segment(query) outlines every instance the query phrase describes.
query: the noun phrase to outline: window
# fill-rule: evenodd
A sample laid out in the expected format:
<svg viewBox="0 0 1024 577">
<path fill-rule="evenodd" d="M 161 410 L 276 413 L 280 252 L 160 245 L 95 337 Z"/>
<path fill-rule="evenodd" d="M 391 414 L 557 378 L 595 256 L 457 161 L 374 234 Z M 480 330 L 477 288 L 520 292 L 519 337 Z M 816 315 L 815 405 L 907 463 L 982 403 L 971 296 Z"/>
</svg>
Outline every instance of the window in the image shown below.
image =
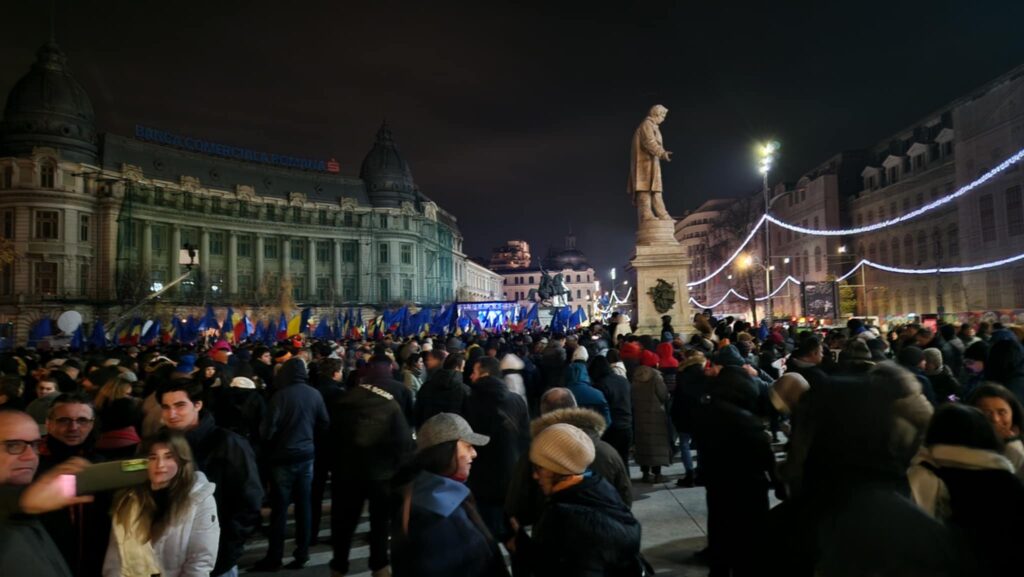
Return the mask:
<svg viewBox="0 0 1024 577">
<path fill-rule="evenodd" d="M 412 300 L 413 283 L 411 278 L 401 278 L 402 286 L 402 298 L 408 300 Z"/>
<path fill-rule="evenodd" d="M 1005 203 L 1007 219 L 1007 234 L 1012 237 L 1024 234 L 1024 205 L 1022 205 L 1021 185 L 1016 185 L 1006 190 L 1005 197 Z"/>
<path fill-rule="evenodd" d="M 913 239 L 911 234 L 907 233 L 904 237 L 903 242 L 903 247 L 904 259 L 908 266 L 911 266 L 915 264 L 913 253 Z"/>
<path fill-rule="evenodd" d="M 35 292 L 38 294 L 52 295 L 57 293 L 58 289 L 57 285 L 58 273 L 58 267 L 57 263 L 43 262 L 37 262 L 34 267 L 35 271 L 34 281 Z"/>
<path fill-rule="evenodd" d="M 342 290 L 343 294 L 342 296 L 345 301 L 353 301 L 357 300 L 356 287 L 356 281 L 355 277 L 346 276 L 342 278 Z"/>
<path fill-rule="evenodd" d="M 355 241 L 344 241 L 341 246 L 342 252 L 342 262 L 347 263 L 356 263 L 357 245 Z"/>
<path fill-rule="evenodd" d="M 816 273 L 822 272 L 822 250 L 820 246 L 815 246 L 814 251 L 814 269 Z"/>
<path fill-rule="evenodd" d="M 986 275 L 986 309 L 998 308 L 1001 304 L 1001 282 L 1000 271 L 996 270 L 991 270 Z"/>
<path fill-rule="evenodd" d="M 929 255 L 927 239 L 927 234 L 922 230 L 917 233 L 916 241 L 917 239 L 917 253 L 918 263 L 922 263 L 926 261 Z"/>
<path fill-rule="evenodd" d="M 885 207 L 884 206 L 880 206 L 878 210 L 878 220 L 881 221 L 885 221 L 886 219 Z"/>
<path fill-rule="evenodd" d="M 0 265 L 0 295 L 8 296 L 13 294 L 13 266 L 10 264 Z"/>
<path fill-rule="evenodd" d="M 80 242 L 88 242 L 90 239 L 90 215 L 84 214 L 79 214 L 79 226 L 80 231 L 79 238 Z"/>
<path fill-rule="evenodd" d="M 329 299 L 330 285 L 330 279 L 327 277 L 316 277 L 316 284 L 317 298 L 320 302 L 324 302 Z"/>
<path fill-rule="evenodd" d="M 263 256 L 264 259 L 277 259 L 279 252 L 279 241 L 277 237 L 269 237 L 264 239 Z"/>
<path fill-rule="evenodd" d="M 223 233 L 217 232 L 209 233 L 209 248 L 211 256 L 220 256 L 224 255 L 224 237 Z"/>
<path fill-rule="evenodd" d="M 887 174 L 888 184 L 892 184 L 897 182 L 899 173 L 898 172 L 898 167 L 894 166 L 888 168 Z"/>
<path fill-rule="evenodd" d="M 59 239 L 59 211 L 40 210 L 36 212 L 35 229 L 34 238 L 38 239 L 55 240 Z"/>
<path fill-rule="evenodd" d="M 317 257 L 317 262 L 328 263 L 333 262 L 332 247 L 331 241 L 317 241 L 316 245 Z"/>
<path fill-rule="evenodd" d="M 940 262 L 943 257 L 943 251 L 942 240 L 940 232 L 938 228 L 934 228 L 932 234 L 933 254 L 936 262 Z"/>
<path fill-rule="evenodd" d="M 346 227 L 354 227 L 354 222 L 353 213 L 350 211 L 345 211 L 343 217 L 343 225 Z"/>
<path fill-rule="evenodd" d="M 876 244 L 872 242 L 868 247 L 868 259 L 874 262 L 877 258 L 877 249 Z"/>
<path fill-rule="evenodd" d="M 378 248 L 378 264 L 388 264 L 389 260 L 389 245 L 386 243 L 379 243 Z"/>
<path fill-rule="evenodd" d="M 879 253 L 879 259 L 882 264 L 889 264 L 888 252 L 888 244 L 884 241 L 880 242 L 878 247 Z"/>
<path fill-rule="evenodd" d="M 390 284 L 388 278 L 380 278 L 379 281 L 379 299 L 382 303 L 390 300 Z"/>
<path fill-rule="evenodd" d="M 413 248 L 411 243 L 400 243 L 400 263 L 404 265 L 409 265 L 413 264 Z"/>
<path fill-rule="evenodd" d="M 921 154 L 913 157 L 912 158 L 913 163 L 913 167 L 915 171 L 923 169 L 925 165 L 925 154 Z"/>
<path fill-rule="evenodd" d="M 383 214 L 379 214 L 381 215 L 378 215 L 379 223 L 379 227 L 383 229 L 388 227 L 388 219 L 387 215 Z"/>
<path fill-rule="evenodd" d="M 236 242 L 236 253 L 238 257 L 252 257 L 252 237 L 249 235 L 238 235 Z"/>
<path fill-rule="evenodd" d="M 292 239 L 290 243 L 290 259 L 294 261 L 303 261 L 306 257 L 306 246 L 305 239 Z"/>
<path fill-rule="evenodd" d="M 40 168 L 40 186 L 43 188 L 54 188 L 55 182 L 55 166 L 49 162 L 44 162 Z"/>
<path fill-rule="evenodd" d="M 900 266 L 900 247 L 899 242 L 897 238 L 893 238 L 891 241 L 892 259 L 892 266 Z"/>
<path fill-rule="evenodd" d="M 251 274 L 238 274 L 237 277 L 237 289 L 240 294 L 248 294 L 252 292 L 253 288 L 253 282 Z"/>
<path fill-rule="evenodd" d="M 155 270 L 150 273 L 150 285 L 149 290 L 154 291 L 158 291 L 163 289 L 164 285 L 164 275 L 163 271 Z"/>
<path fill-rule="evenodd" d="M 320 225 L 327 225 L 327 212 L 322 210 L 321 210 L 319 211 L 318 212 L 318 221 Z"/>
<path fill-rule="evenodd" d="M 990 192 L 979 197 L 979 208 L 981 231 L 981 237 L 983 242 L 990 242 L 996 239 L 995 223 L 994 202 L 993 196 Z"/>
<path fill-rule="evenodd" d="M 411 220 L 409 216 L 403 216 L 403 229 L 408 230 L 410 230 L 411 226 Z"/>
<path fill-rule="evenodd" d="M 155 252 L 163 252 L 167 250 L 167 232 L 166 227 L 158 225 L 151 227 L 151 249 Z"/>
<path fill-rule="evenodd" d="M 533 285 L 535 281 L 534 280 L 534 276 L 532 275 L 531 274 L 528 278 L 530 286 L 531 285 Z"/>
<path fill-rule="evenodd" d="M 83 263 L 79 264 L 79 293 L 82 295 L 89 295 L 89 279 L 90 265 Z"/>
<path fill-rule="evenodd" d="M 954 223 L 950 225 L 950 227 L 947 233 L 947 244 L 949 257 L 954 258 L 959 257 L 959 240 L 958 225 Z"/>
<path fill-rule="evenodd" d="M 198 246 L 198 231 L 193 228 L 181 228 L 181 238 L 182 246 L 176 248 L 184 248 L 185 245 L 189 245 L 194 247 Z"/>
<path fill-rule="evenodd" d="M 12 166 L 6 166 L 3 171 L 3 188 L 8 189 L 13 188 L 14 176 L 14 171 Z"/>
<path fill-rule="evenodd" d="M 305 293 L 306 281 L 305 277 L 301 276 L 294 276 L 293 279 L 293 284 L 292 288 L 293 298 L 297 300 L 305 299 Z"/>
<path fill-rule="evenodd" d="M 12 209 L 3 210 L 2 221 L 2 234 L 4 239 L 13 240 L 15 235 L 15 211 Z"/>
</svg>

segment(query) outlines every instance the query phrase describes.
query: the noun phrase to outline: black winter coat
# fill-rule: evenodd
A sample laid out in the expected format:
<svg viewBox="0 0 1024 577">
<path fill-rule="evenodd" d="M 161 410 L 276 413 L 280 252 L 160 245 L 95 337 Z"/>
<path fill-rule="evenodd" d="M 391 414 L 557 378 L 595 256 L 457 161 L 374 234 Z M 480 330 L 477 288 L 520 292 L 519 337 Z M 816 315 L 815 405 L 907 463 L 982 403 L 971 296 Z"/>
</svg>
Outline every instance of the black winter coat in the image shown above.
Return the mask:
<svg viewBox="0 0 1024 577">
<path fill-rule="evenodd" d="M 391 394 L 400 407 L 409 427 L 414 426 L 414 402 L 412 392 L 401 382 L 395 379 L 389 367 L 383 364 L 379 364 L 369 367 L 363 381 L 376 386 Z"/>
<path fill-rule="evenodd" d="M 603 392 L 606 398 L 611 416 L 611 423 L 608 428 L 616 430 L 632 430 L 633 426 L 631 388 L 630 382 L 624 377 L 615 373 L 609 373 L 593 384 L 594 387 Z"/>
<path fill-rule="evenodd" d="M 525 402 L 519 395 L 509 392 L 504 381 L 488 375 L 470 385 L 471 394 L 465 400 L 462 414 L 475 433 L 490 436 L 489 444 L 477 448 L 477 457 L 473 464 L 473 471 L 467 483 L 479 503 L 503 506 L 515 465 L 521 456 L 529 450 L 530 439 L 528 414 Z"/>
<path fill-rule="evenodd" d="M 534 577 L 592 577 L 628 575 L 628 568 L 634 565 L 640 550 L 641 526 L 609 483 L 595 475 L 584 479 L 581 483 L 553 494 L 549 498 L 538 522 L 534 526 L 531 538 L 522 531 L 516 537 L 517 553 L 521 555 Z"/>
<path fill-rule="evenodd" d="M 400 408 L 392 394 L 374 385 L 362 384 L 347 390 L 336 398 L 330 412 L 331 429 L 328 436 L 334 458 L 332 464 L 332 475 L 341 478 L 354 480 L 389 481 L 412 454 L 414 447 L 410 428 Z"/>
<path fill-rule="evenodd" d="M 677 384 L 672 396 L 671 411 L 670 417 L 675 428 L 679 433 L 693 434 L 695 427 L 694 423 L 701 403 L 701 398 L 707 393 L 707 379 L 704 374 L 702 365 L 697 364 L 685 367 L 677 376 Z"/>
<path fill-rule="evenodd" d="M 277 376 L 277 390 L 270 398 L 268 409 L 261 426 L 261 436 L 266 444 L 266 458 L 273 463 L 293 464 L 311 460 L 315 457 L 314 434 L 326 432 L 329 427 L 328 413 L 321 394 L 309 385 L 304 361 L 300 358 L 287 361 Z"/>
<path fill-rule="evenodd" d="M 255 456 L 249 443 L 239 435 L 216 425 L 212 416 L 204 411 L 201 415 L 199 425 L 185 434 L 193 453 L 196 467 L 205 474 L 209 481 L 217 485 L 214 494 L 221 529 L 217 559 L 212 575 L 218 575 L 236 566 L 242 554 L 245 541 L 259 524 L 261 507 L 264 493 L 259 478 Z"/>
<path fill-rule="evenodd" d="M 465 398 L 469 395 L 470 389 L 464 384 L 462 372 L 448 369 L 438 369 L 421 387 L 418 393 L 414 410 L 416 427 L 420 426 L 431 417 L 442 412 L 461 414 Z"/>
</svg>

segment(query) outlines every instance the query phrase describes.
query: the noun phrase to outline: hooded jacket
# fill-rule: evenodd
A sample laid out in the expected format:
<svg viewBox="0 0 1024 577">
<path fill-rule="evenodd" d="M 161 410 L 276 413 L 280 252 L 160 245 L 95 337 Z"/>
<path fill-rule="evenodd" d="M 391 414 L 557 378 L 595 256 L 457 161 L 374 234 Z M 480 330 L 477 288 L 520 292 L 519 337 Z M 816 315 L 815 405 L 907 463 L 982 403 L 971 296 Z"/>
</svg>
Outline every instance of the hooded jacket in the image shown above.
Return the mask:
<svg viewBox="0 0 1024 577">
<path fill-rule="evenodd" d="M 329 439 L 333 447 L 332 475 L 339 478 L 355 480 L 386 481 L 391 479 L 413 450 L 412 434 L 401 409 L 391 393 L 375 385 L 363 384 L 349 389 L 336 398 L 331 408 Z"/>
<path fill-rule="evenodd" d="M 438 369 L 422 386 L 418 394 L 414 410 L 415 414 L 415 423 L 418 428 L 431 417 L 442 412 L 461 414 L 464 402 L 470 391 L 469 387 L 464 384 L 462 372 L 448 369 Z"/>
<path fill-rule="evenodd" d="M 401 409 L 402 413 L 410 427 L 414 425 L 414 404 L 413 393 L 402 382 L 395 379 L 392 372 L 391 365 L 379 362 L 370 364 L 367 368 L 364 381 L 390 393 Z"/>
<path fill-rule="evenodd" d="M 202 473 L 197 471 L 195 481 L 189 496 L 190 505 L 173 524 L 168 525 L 152 544 L 161 577 L 206 577 L 213 573 L 220 532 L 214 495 L 215 487 Z M 124 529 L 115 526 L 112 531 L 103 566 L 103 577 L 121 577 L 123 573 L 121 565 Z"/>
<path fill-rule="evenodd" d="M 607 426 L 612 422 L 608 401 L 600 390 L 591 385 L 590 378 L 585 364 L 581 362 L 572 362 L 565 370 L 565 388 L 569 389 L 573 394 L 579 407 L 592 409 L 604 417 Z"/>
<path fill-rule="evenodd" d="M 631 395 L 634 427 L 634 457 L 640 466 L 663 466 L 671 463 L 673 449 L 670 443 L 668 418 L 666 408 L 669 398 L 669 394 L 661 373 L 658 369 L 643 365 L 635 370 L 633 374 Z"/>
<path fill-rule="evenodd" d="M 313 460 L 315 455 L 314 434 L 326 432 L 329 427 L 328 414 L 321 394 L 309 385 L 305 362 L 299 358 L 293 358 L 286 362 L 276 377 L 277 390 L 270 398 L 268 409 L 261 427 L 261 435 L 267 445 L 265 455 L 272 464 L 290 464 Z"/>
<path fill-rule="evenodd" d="M 601 438 L 605 430 L 605 424 L 601 416 L 592 410 L 577 407 L 554 410 L 533 420 L 530 424 L 531 436 L 534 437 L 547 427 L 559 423 L 570 424 L 584 431 L 595 444 L 595 458 L 588 471 L 605 479 L 613 486 L 628 508 L 633 500 L 631 484 L 628 469 L 615 449 Z M 532 468 L 528 455 L 524 454 L 517 465 L 509 488 L 505 507 L 508 515 L 516 517 L 521 525 L 530 525 L 534 523 L 542 511 L 545 498 L 538 485 L 532 476 Z"/>
</svg>

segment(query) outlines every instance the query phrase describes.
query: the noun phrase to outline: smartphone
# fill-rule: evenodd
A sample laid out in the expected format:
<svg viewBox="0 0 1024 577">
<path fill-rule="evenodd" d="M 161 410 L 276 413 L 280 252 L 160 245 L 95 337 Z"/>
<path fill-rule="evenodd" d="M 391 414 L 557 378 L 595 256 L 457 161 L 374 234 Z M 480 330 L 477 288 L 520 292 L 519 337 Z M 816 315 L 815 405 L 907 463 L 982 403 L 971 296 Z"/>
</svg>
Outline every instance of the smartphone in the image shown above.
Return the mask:
<svg viewBox="0 0 1024 577">
<path fill-rule="evenodd" d="M 143 483 L 148 480 L 147 459 L 130 459 L 94 464 L 84 469 L 75 475 L 75 495 L 88 495 L 104 491 L 128 487 Z"/>
</svg>

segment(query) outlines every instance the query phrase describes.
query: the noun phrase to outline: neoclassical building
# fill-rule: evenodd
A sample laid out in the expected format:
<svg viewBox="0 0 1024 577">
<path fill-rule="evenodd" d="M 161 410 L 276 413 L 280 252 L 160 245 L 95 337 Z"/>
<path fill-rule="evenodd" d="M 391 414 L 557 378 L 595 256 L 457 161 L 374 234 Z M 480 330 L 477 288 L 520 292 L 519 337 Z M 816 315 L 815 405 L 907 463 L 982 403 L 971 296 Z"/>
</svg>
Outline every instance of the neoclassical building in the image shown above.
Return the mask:
<svg viewBox="0 0 1024 577">
<path fill-rule="evenodd" d="M 570 233 L 565 239 L 565 248 L 561 250 L 550 249 L 545 258 L 538 263 L 532 260 L 529 244 L 522 240 L 513 240 L 493 250 L 491 260 L 491 269 L 503 277 L 502 295 L 505 300 L 516 301 L 522 306 L 528 308 L 534 303 L 528 299 L 529 291 L 539 287 L 542 272 L 546 272 L 552 276 L 562 273 L 564 282 L 569 291 L 567 300 L 574 310 L 581 305 L 592 317 L 600 292 L 600 286 L 594 270 L 583 253 L 575 245 L 575 236 Z"/>
<path fill-rule="evenodd" d="M 21 337 L 35 318 L 74 308 L 88 318 L 112 316 L 187 273 L 179 252 L 187 246 L 195 251 L 199 264 L 189 276 L 160 297 L 164 303 L 186 305 L 206 302 L 257 307 L 278 302 L 280 291 L 290 289 L 295 302 L 323 306 L 381 306 L 400 302 L 434 304 L 453 301 L 466 266 L 457 220 L 418 189 L 387 125 L 381 126 L 357 176 L 339 174 L 338 162 L 270 154 L 139 126 L 131 137 L 97 132 L 91 99 L 71 75 L 64 54 L 51 42 L 39 49 L 37 61 L 8 95 L 0 130 L 0 246 L 11 259 L 0 267 L 0 320 Z"/>
</svg>

